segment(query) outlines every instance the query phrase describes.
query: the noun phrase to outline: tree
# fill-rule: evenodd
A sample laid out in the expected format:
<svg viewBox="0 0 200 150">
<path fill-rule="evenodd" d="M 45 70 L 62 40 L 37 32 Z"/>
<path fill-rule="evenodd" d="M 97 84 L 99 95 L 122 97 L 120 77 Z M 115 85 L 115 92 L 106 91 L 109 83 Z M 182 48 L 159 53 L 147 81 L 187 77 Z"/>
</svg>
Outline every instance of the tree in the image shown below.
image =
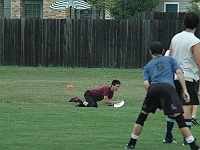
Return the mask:
<svg viewBox="0 0 200 150">
<path fill-rule="evenodd" d="M 4 0 L 0 0 L 0 18 L 3 18 L 4 16 Z"/>
<path fill-rule="evenodd" d="M 112 8 L 113 4 L 114 6 L 114 1 L 116 0 L 87 0 L 87 1 L 91 6 L 93 9 L 98 10 L 102 10 L 103 9 L 104 10 Z"/>
<path fill-rule="evenodd" d="M 113 18 L 118 19 L 134 19 L 137 12 L 148 12 L 153 11 L 158 4 L 159 2 L 159 0 L 88 0 L 88 1 L 94 9 L 107 9 L 110 13 Z"/>
<path fill-rule="evenodd" d="M 188 3 L 192 4 L 188 7 L 187 6 L 187 11 L 185 12 L 194 12 L 198 14 L 200 17 L 200 11 L 199 7 L 198 2 L 200 2 L 200 0 L 192 0 Z"/>
<path fill-rule="evenodd" d="M 189 1 L 193 3 L 194 2 L 198 3 L 196 2 L 200 2 L 200 0 L 193 0 Z"/>
</svg>

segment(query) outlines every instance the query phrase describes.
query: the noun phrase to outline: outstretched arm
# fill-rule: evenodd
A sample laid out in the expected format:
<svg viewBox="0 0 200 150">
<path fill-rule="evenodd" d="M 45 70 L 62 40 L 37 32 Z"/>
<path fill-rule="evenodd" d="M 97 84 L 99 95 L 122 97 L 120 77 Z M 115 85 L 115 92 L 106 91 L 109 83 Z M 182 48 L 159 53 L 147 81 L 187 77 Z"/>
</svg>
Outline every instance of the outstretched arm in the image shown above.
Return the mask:
<svg viewBox="0 0 200 150">
<path fill-rule="evenodd" d="M 112 104 L 110 105 L 121 102 L 122 101 L 124 100 L 115 100 L 115 101 L 111 99 L 108 98 L 108 96 L 104 96 L 104 100 L 105 104 Z"/>
</svg>

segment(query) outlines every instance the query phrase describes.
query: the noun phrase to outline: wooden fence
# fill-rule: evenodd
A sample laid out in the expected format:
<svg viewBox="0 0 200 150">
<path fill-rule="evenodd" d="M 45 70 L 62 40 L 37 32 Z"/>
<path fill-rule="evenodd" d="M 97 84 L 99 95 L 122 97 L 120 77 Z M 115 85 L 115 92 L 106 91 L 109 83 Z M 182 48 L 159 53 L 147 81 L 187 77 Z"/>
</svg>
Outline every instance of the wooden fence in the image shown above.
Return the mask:
<svg viewBox="0 0 200 150">
<path fill-rule="evenodd" d="M 128 68 L 142 68 L 151 58 L 148 51 L 150 42 L 157 40 L 162 42 L 167 50 L 168 49 L 172 36 L 184 29 L 183 23 L 182 19 L 172 20 L 140 20 L 142 19 L 134 20 L 76 20 L 54 19 L 0 19 L 0 65 L 36 66 L 54 66 L 77 67 L 105 67 Z M 197 29 L 197 36 L 200 33 Z"/>
</svg>

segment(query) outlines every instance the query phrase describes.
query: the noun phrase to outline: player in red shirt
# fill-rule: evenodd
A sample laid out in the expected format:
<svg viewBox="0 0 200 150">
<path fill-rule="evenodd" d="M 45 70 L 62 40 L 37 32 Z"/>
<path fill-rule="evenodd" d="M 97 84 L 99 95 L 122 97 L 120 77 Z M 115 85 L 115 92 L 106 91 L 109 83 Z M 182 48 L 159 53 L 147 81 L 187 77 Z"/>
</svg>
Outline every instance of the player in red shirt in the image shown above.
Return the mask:
<svg viewBox="0 0 200 150">
<path fill-rule="evenodd" d="M 113 94 L 114 96 L 114 91 L 117 91 L 119 89 L 120 85 L 121 84 L 119 80 L 113 80 L 111 84 L 111 86 L 104 86 L 99 88 L 88 90 L 84 93 L 85 101 L 80 100 L 78 97 L 72 98 L 68 101 L 71 102 L 75 102 L 77 103 L 76 107 L 98 107 L 97 102 L 103 100 L 104 100 L 105 104 L 110 105 L 114 105 L 112 104 L 118 103 L 124 100 L 112 100 Z"/>
</svg>

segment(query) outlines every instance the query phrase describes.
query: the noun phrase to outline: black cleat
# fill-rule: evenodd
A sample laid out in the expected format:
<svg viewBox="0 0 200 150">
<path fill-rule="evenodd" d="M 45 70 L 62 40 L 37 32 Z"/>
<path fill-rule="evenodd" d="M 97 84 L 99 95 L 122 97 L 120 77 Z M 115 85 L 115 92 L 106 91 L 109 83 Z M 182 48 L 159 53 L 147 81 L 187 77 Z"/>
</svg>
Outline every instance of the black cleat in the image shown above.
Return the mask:
<svg viewBox="0 0 200 150">
<path fill-rule="evenodd" d="M 81 100 L 77 97 L 73 97 L 75 98 L 72 98 L 68 101 L 71 102 L 80 102 Z"/>
<path fill-rule="evenodd" d="M 127 144 L 125 148 L 126 149 L 135 149 L 135 146 L 133 145 L 129 145 Z"/>
<path fill-rule="evenodd" d="M 177 143 L 176 139 L 172 138 L 172 139 L 165 138 L 164 140 L 163 138 L 163 143 L 168 143 L 177 144 Z"/>
<path fill-rule="evenodd" d="M 200 124 L 197 119 L 196 117 L 192 117 L 192 119 L 191 120 L 194 125 L 200 125 Z"/>
</svg>

